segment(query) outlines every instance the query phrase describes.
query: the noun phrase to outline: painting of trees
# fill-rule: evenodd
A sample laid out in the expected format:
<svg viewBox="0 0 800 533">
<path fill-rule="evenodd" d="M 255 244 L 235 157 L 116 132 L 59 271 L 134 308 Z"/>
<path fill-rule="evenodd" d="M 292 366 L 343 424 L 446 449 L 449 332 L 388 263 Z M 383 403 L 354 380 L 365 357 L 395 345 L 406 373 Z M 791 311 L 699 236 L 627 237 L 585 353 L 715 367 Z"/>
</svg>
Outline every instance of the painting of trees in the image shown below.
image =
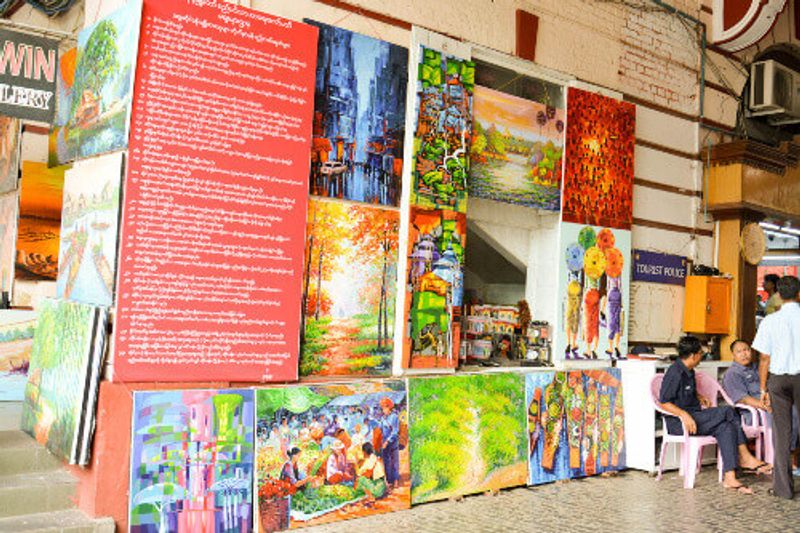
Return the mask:
<svg viewBox="0 0 800 533">
<path fill-rule="evenodd" d="M 85 47 L 79 51 L 78 64 L 76 68 L 76 78 L 75 82 L 76 94 L 80 95 L 89 90 L 93 98 L 97 99 L 106 81 L 113 78 L 120 64 L 118 56 L 119 52 L 116 42 L 118 31 L 113 22 L 109 20 L 100 21 L 91 33 Z M 72 101 L 73 112 L 80 103 L 82 98 L 77 98 Z"/>
<path fill-rule="evenodd" d="M 391 366 L 395 288 L 399 214 L 398 210 L 313 198 L 309 205 L 302 299 L 303 313 L 301 327 L 301 375 L 373 375 L 388 374 Z"/>
</svg>

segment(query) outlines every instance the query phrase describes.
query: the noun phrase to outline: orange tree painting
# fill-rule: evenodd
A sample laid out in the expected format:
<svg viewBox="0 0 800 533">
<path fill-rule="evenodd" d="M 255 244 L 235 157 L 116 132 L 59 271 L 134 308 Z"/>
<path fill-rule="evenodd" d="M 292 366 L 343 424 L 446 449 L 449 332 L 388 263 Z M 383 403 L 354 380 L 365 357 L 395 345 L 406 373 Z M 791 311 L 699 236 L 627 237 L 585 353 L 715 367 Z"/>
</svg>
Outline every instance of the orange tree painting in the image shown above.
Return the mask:
<svg viewBox="0 0 800 533">
<path fill-rule="evenodd" d="M 562 210 L 562 219 L 567 222 L 610 227 L 620 229 L 631 229 L 632 215 L 635 127 L 635 106 L 630 104 L 597 94 L 569 87 L 567 111 L 567 135 Z"/>
<path fill-rule="evenodd" d="M 303 289 L 302 345 L 300 375 L 387 375 L 391 369 L 394 329 L 390 319 L 394 316 L 395 288 L 399 215 L 398 210 L 317 199 L 311 199 L 309 206 Z"/>
<path fill-rule="evenodd" d="M 403 365 L 407 368 L 454 368 L 458 362 L 459 330 L 456 319 L 462 302 L 464 251 L 466 236 L 466 215 L 447 210 L 435 211 L 412 208 L 410 218 L 410 228 L 408 244 L 408 266 L 406 282 L 406 305 L 405 314 L 406 332 L 403 350 Z"/>
</svg>

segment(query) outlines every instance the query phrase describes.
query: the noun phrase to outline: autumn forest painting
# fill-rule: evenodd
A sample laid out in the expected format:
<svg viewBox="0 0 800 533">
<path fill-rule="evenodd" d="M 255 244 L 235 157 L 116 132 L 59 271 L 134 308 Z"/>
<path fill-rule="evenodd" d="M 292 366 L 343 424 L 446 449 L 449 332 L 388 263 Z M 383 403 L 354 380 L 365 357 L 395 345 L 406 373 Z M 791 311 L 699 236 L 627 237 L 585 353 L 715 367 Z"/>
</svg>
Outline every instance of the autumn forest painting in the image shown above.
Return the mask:
<svg viewBox="0 0 800 533">
<path fill-rule="evenodd" d="M 312 198 L 309 204 L 302 300 L 303 314 L 300 375 L 385 375 L 390 373 L 393 347 L 397 248 L 399 211 L 389 208 L 370 207 L 345 202 Z"/>
</svg>

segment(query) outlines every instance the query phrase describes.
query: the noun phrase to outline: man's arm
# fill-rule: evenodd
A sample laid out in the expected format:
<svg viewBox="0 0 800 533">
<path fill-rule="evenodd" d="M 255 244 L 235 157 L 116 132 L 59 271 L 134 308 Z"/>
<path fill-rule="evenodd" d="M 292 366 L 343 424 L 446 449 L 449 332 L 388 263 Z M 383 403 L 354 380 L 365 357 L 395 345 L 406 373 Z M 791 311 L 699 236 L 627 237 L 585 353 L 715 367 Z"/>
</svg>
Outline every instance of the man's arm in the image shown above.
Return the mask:
<svg viewBox="0 0 800 533">
<path fill-rule="evenodd" d="M 696 423 L 689 413 L 670 402 L 666 402 L 664 403 L 659 403 L 661 408 L 674 416 L 678 417 L 683 423 L 690 435 L 691 434 L 695 434 L 697 430 Z"/>
<path fill-rule="evenodd" d="M 767 380 L 770 362 L 770 355 L 765 353 L 760 354 L 759 372 L 761 395 L 761 400 L 768 408 L 770 405 L 770 400 L 767 388 Z"/>
</svg>

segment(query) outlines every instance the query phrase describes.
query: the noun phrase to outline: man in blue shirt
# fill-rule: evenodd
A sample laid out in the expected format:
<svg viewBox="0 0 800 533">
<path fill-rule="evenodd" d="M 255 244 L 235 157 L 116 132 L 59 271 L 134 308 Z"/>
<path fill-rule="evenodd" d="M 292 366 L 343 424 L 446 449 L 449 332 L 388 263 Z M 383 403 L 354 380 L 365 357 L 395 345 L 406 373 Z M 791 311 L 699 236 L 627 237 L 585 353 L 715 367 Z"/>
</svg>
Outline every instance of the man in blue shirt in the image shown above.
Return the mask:
<svg viewBox="0 0 800 533">
<path fill-rule="evenodd" d="M 723 465 L 723 486 L 747 494 L 752 494 L 752 490 L 736 479 L 736 470 L 737 466 L 768 475 L 771 471 L 770 465 L 759 461 L 750 453 L 746 445 L 746 439 L 741 428 L 739 415 L 731 406 L 711 407 L 709 400 L 700 396 L 697 392 L 694 370 L 704 355 L 702 345 L 696 336 L 684 336 L 679 340 L 677 347 L 679 358 L 666 372 L 662 382 L 659 399 L 662 408 L 674 416 L 666 419 L 668 433 L 673 434 L 682 434 L 682 422 L 689 434 L 714 436 L 718 443 Z"/>
<path fill-rule="evenodd" d="M 800 290 L 800 280 L 794 276 L 784 276 L 777 283 L 778 292 L 783 302 L 780 310 L 764 318 L 759 327 L 753 346 L 761 355 L 759 370 L 762 401 L 767 402 L 773 408 L 773 439 L 775 451 L 775 473 L 773 481 L 774 495 L 791 500 L 794 495 L 790 456 L 792 416 L 793 407 L 800 404 L 800 306 L 797 301 Z"/>
</svg>

